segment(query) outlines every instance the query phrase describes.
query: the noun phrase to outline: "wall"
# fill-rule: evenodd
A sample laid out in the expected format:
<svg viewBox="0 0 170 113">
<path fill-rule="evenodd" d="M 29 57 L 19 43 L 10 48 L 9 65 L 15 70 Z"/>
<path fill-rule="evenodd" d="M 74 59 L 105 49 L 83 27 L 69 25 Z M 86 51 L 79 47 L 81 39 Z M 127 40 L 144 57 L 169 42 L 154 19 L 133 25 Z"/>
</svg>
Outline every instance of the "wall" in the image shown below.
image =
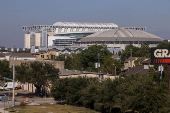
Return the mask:
<svg viewBox="0 0 170 113">
<path fill-rule="evenodd" d="M 45 53 L 41 53 L 43 54 L 36 55 L 36 59 L 39 60 L 52 59 L 51 56 L 52 55 L 57 56 L 59 54 L 55 51 L 48 51 Z M 44 55 L 44 58 L 41 58 L 41 55 Z M 49 57 L 47 57 L 48 54 Z"/>
<path fill-rule="evenodd" d="M 81 76 L 82 77 L 86 77 L 84 76 L 88 77 L 97 78 L 100 76 L 97 74 L 81 74 L 77 75 L 72 75 L 64 76 L 60 75 L 59 78 L 75 77 L 74 78 Z M 119 76 L 107 75 L 103 75 L 103 78 L 106 79 L 111 78 L 109 79 L 114 79 Z"/>
<path fill-rule="evenodd" d="M 17 57 L 16 60 L 36 60 L 36 57 Z"/>
<path fill-rule="evenodd" d="M 0 57 L 0 60 L 5 60 L 5 57 Z"/>
<path fill-rule="evenodd" d="M 33 93 L 36 93 L 36 86 L 35 88 L 34 84 L 26 82 L 27 83 L 21 83 L 20 86 L 21 84 L 21 89 L 29 91 Z"/>
<path fill-rule="evenodd" d="M 124 50 L 125 50 L 125 47 L 130 44 L 106 44 L 108 48 L 109 47 L 119 47 Z M 76 44 L 73 46 L 91 46 L 96 44 Z M 149 44 L 149 47 L 155 47 L 159 44 Z M 141 47 L 141 44 L 131 44 L 136 47 Z M 101 45 L 103 44 L 99 44 L 97 45 Z"/>
<path fill-rule="evenodd" d="M 149 69 L 149 67 L 153 67 L 155 65 L 144 64 L 144 69 Z"/>
<path fill-rule="evenodd" d="M 9 64 L 10 69 L 12 67 L 12 63 L 16 65 L 20 65 L 22 63 L 26 63 L 24 62 L 28 63 L 38 61 L 40 62 L 53 64 L 55 68 L 64 69 L 64 61 L 57 61 L 43 60 L 11 60 L 10 59 Z"/>
</svg>

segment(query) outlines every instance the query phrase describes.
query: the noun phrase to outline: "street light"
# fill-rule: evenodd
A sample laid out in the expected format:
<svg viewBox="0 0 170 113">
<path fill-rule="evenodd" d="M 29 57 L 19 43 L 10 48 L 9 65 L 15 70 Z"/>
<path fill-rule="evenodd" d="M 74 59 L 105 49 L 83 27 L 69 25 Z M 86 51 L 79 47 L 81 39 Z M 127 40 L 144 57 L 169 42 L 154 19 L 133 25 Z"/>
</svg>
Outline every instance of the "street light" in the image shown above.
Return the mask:
<svg viewBox="0 0 170 113">
<path fill-rule="evenodd" d="M 115 77 L 116 75 L 116 68 L 115 64 L 113 64 L 115 67 Z"/>
</svg>

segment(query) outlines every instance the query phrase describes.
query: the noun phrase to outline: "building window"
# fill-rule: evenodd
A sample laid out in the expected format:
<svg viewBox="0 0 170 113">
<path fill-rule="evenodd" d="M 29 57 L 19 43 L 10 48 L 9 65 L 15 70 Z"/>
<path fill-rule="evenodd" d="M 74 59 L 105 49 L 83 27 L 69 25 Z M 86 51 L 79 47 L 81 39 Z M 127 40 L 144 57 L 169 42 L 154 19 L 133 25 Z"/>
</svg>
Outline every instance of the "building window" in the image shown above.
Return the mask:
<svg viewBox="0 0 170 113">
<path fill-rule="evenodd" d="M 41 55 L 41 58 L 44 58 L 44 55 Z"/>
</svg>

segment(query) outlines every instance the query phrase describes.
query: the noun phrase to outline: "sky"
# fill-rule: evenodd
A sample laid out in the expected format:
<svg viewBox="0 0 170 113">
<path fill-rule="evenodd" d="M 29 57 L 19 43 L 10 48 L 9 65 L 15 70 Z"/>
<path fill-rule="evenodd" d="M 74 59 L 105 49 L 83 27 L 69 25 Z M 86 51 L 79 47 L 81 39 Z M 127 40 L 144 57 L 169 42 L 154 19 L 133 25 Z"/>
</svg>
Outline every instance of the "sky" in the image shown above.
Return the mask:
<svg viewBox="0 0 170 113">
<path fill-rule="evenodd" d="M 0 0 L 0 46 L 11 47 L 17 47 L 24 48 L 24 36 L 25 32 L 22 30 L 22 26 L 43 25 L 51 25 L 57 22 L 79 22 L 114 23 L 121 27 L 147 27 L 147 32 L 151 33 L 160 37 L 164 39 L 170 39 L 170 0 Z"/>
</svg>

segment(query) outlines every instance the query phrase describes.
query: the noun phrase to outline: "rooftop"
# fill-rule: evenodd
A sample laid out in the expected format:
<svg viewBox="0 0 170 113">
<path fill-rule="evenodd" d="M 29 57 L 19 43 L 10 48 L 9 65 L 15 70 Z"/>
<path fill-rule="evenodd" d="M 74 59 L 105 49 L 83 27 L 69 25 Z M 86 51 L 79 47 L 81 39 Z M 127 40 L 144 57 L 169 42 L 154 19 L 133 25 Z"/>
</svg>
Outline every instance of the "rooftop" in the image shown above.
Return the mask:
<svg viewBox="0 0 170 113">
<path fill-rule="evenodd" d="M 138 66 L 131 68 L 127 69 L 125 73 L 126 74 L 138 74 L 143 75 L 147 73 L 149 71 L 146 69 L 144 69 L 143 65 L 138 65 Z"/>
<path fill-rule="evenodd" d="M 0 57 L 5 57 L 3 53 L 0 53 Z"/>
<path fill-rule="evenodd" d="M 80 22 L 57 22 L 52 25 L 54 26 L 71 26 L 84 27 L 117 27 L 119 26 L 113 23 L 94 23 Z"/>
<path fill-rule="evenodd" d="M 114 29 L 110 30 L 100 31 L 86 37 L 80 40 L 80 41 L 84 42 L 82 41 L 164 41 L 163 39 L 155 35 L 148 33 L 144 31 L 131 29 L 119 28 L 118 29 Z"/>
<path fill-rule="evenodd" d="M 31 57 L 35 58 L 35 56 L 31 53 L 7 53 L 3 55 L 8 56 L 14 56 L 17 57 L 15 56 L 20 57 Z"/>
</svg>

